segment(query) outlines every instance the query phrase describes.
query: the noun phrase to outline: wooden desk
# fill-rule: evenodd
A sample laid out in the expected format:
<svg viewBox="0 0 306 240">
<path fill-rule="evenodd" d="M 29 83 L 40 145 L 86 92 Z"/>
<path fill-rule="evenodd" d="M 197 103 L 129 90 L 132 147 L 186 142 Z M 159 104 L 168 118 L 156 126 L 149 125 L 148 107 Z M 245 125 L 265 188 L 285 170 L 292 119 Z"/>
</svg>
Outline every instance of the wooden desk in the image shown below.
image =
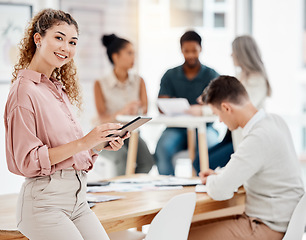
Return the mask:
<svg viewBox="0 0 306 240">
<path fill-rule="evenodd" d="M 151 222 L 154 217 L 163 206 L 174 196 L 183 193 L 190 192 L 194 192 L 194 187 L 186 187 L 180 190 L 133 192 L 119 193 L 111 192 L 102 194 L 117 195 L 124 196 L 124 199 L 97 204 L 92 209 L 99 219 L 107 232 L 111 232 L 124 230 L 136 227 L 138 228 Z M 210 198 L 204 193 L 197 193 L 196 205 L 193 220 L 193 224 L 210 218 L 217 218 L 225 215 L 229 215 L 233 213 L 237 213 L 237 208 L 241 213 L 244 209 L 245 197 L 245 192 L 242 189 L 235 194 L 233 198 L 225 201 L 215 201 Z M 17 239 L 27 239 L 16 229 L 15 216 L 15 211 L 17 199 L 17 194 L 13 194 L 11 195 L 4 195 L 0 196 L 0 240 L 4 239 L 8 240 Z"/>
<path fill-rule="evenodd" d="M 207 170 L 209 168 L 208 151 L 206 137 L 206 123 L 214 122 L 218 118 L 215 116 L 204 116 L 200 117 L 188 116 L 176 116 L 172 117 L 161 115 L 154 118 L 146 124 L 162 124 L 168 127 L 172 127 L 187 128 L 188 146 L 189 156 L 192 161 L 195 156 L 195 129 L 199 130 L 198 131 L 198 139 L 199 151 L 200 167 L 201 171 Z M 126 173 L 127 175 L 135 173 L 135 166 L 136 162 L 138 137 L 139 135 L 137 131 L 132 131 L 130 139 L 130 143 L 128 151 Z M 118 115 L 115 119 L 121 122 L 128 122 L 137 117 L 137 116 Z"/>
</svg>

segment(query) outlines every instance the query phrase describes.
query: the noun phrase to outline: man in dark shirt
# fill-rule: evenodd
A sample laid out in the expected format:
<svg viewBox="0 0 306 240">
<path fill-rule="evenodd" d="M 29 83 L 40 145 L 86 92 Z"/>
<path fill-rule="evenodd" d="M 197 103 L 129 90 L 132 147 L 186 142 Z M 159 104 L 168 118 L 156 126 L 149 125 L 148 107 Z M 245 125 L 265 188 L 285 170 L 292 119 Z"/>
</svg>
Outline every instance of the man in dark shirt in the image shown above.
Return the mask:
<svg viewBox="0 0 306 240">
<path fill-rule="evenodd" d="M 165 73 L 161 80 L 158 98 L 186 98 L 191 106 L 187 113 L 188 113 L 194 116 L 199 116 L 204 115 L 202 111 L 203 107 L 197 103 L 197 99 L 202 93 L 205 87 L 209 84 L 211 80 L 219 76 L 219 74 L 214 70 L 202 64 L 199 60 L 199 56 L 201 52 L 201 38 L 195 31 L 188 31 L 181 37 L 180 41 L 182 54 L 184 55 L 185 60 L 184 64 L 169 70 Z M 187 128 L 167 128 L 162 134 L 157 144 L 155 155 L 156 163 L 160 174 L 165 175 L 174 175 L 174 168 L 172 161 L 173 156 L 180 151 L 187 149 Z M 207 124 L 207 139 L 208 147 L 211 147 L 218 143 L 218 135 L 217 130 L 213 129 L 212 124 Z"/>
</svg>

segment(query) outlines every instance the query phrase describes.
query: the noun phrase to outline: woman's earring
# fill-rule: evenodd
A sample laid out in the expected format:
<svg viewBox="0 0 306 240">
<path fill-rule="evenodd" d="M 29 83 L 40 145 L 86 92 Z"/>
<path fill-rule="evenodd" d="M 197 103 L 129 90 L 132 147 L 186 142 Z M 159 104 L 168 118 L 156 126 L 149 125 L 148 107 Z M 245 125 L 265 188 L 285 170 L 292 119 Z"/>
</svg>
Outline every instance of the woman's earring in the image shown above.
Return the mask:
<svg viewBox="0 0 306 240">
<path fill-rule="evenodd" d="M 41 46 L 40 42 L 39 44 L 38 42 L 36 45 L 37 48 L 40 48 Z"/>
</svg>

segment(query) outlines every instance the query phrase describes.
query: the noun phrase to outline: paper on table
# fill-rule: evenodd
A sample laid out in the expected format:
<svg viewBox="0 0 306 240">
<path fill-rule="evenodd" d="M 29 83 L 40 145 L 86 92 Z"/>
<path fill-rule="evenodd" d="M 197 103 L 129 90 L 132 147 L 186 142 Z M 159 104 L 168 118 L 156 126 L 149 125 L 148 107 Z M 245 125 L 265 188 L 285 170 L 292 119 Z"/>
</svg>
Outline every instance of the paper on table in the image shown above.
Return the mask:
<svg viewBox="0 0 306 240">
<path fill-rule="evenodd" d="M 186 98 L 159 98 L 157 101 L 157 103 L 161 111 L 166 115 L 174 115 L 187 114 L 184 112 L 190 108 L 190 105 Z"/>
<path fill-rule="evenodd" d="M 207 192 L 207 186 L 202 184 L 198 184 L 200 185 L 196 185 L 195 189 L 195 193 L 196 192 L 202 193 L 200 192 L 205 193 Z M 236 192 L 239 190 L 237 189 L 234 191 Z"/>
<path fill-rule="evenodd" d="M 119 179 L 112 182 L 106 186 L 101 186 L 87 187 L 87 193 L 98 192 L 132 192 L 145 191 L 168 190 L 180 189 L 184 186 L 194 186 L 197 184 L 201 183 L 201 181 L 196 179 L 179 178 L 173 177 L 169 177 L 158 180 L 152 180 L 148 181 L 147 179 L 139 178 L 133 178 Z"/>
<path fill-rule="evenodd" d="M 109 192 L 114 191 L 110 186 L 109 188 L 109 184 L 108 186 L 88 186 L 87 188 L 87 192 Z"/>
<path fill-rule="evenodd" d="M 154 182 L 155 186 L 195 186 L 199 184 L 201 184 L 201 180 L 198 178 L 195 179 L 174 177 L 170 177 L 157 181 Z"/>
<path fill-rule="evenodd" d="M 195 192 L 207 192 L 207 188 L 206 185 L 198 184 L 200 185 L 196 185 L 195 190 Z"/>
<path fill-rule="evenodd" d="M 96 203 L 101 202 L 105 202 L 115 200 L 121 199 L 124 197 L 120 196 L 106 195 L 101 195 L 87 194 L 86 197 L 87 201 L 90 202 Z"/>
<path fill-rule="evenodd" d="M 87 188 L 87 192 L 132 192 L 143 191 L 145 186 L 148 189 L 153 184 L 142 184 L 124 183 L 112 183 L 108 186 L 94 187 L 89 187 Z"/>
<path fill-rule="evenodd" d="M 127 184 L 125 183 L 140 184 L 151 183 L 152 181 L 152 180 L 140 178 L 124 178 L 120 179 L 117 179 L 112 181 L 111 183 L 120 183 Z"/>
</svg>

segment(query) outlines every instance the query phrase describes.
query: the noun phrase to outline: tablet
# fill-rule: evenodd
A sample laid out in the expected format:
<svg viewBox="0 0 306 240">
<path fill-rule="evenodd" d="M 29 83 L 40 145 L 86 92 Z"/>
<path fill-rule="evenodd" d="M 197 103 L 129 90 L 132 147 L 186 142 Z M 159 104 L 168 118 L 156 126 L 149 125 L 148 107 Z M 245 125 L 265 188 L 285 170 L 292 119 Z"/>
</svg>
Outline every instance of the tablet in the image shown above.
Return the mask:
<svg viewBox="0 0 306 240">
<path fill-rule="evenodd" d="M 118 136 L 123 137 L 125 136 L 127 132 L 131 132 L 152 119 L 151 117 L 142 117 L 138 116 L 138 117 L 129 122 L 119 129 L 120 131 L 120 133 L 116 135 L 115 134 L 111 134 L 106 137 L 114 136 Z M 98 150 L 99 151 L 105 147 L 110 143 L 108 142 L 104 142 L 94 147 L 94 149 Z"/>
</svg>

